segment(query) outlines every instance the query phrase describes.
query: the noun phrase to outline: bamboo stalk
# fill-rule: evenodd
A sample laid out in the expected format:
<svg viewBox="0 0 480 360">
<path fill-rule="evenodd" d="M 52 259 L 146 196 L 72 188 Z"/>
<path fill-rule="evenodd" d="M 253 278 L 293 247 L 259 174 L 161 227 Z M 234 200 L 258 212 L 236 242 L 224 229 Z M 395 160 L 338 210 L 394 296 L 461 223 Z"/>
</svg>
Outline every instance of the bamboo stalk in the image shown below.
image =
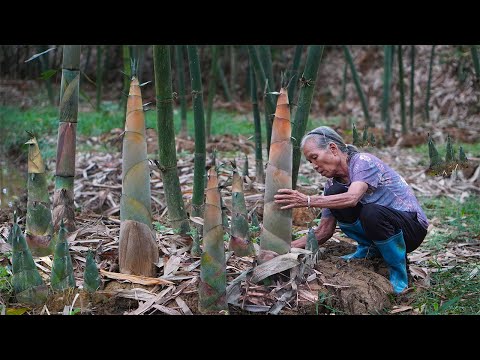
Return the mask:
<svg viewBox="0 0 480 360">
<path fill-rule="evenodd" d="M 129 91 L 129 82 L 131 77 L 130 66 L 130 60 L 131 56 L 129 46 L 127 45 L 121 45 L 121 51 L 123 62 L 123 73 L 124 71 L 122 93 L 120 99 L 120 108 L 123 114 L 126 111 L 127 99 L 124 95 Z"/>
<path fill-rule="evenodd" d="M 58 237 L 55 249 L 53 263 L 51 271 L 51 285 L 54 290 L 64 290 L 68 288 L 74 288 L 76 284 L 73 271 L 73 267 L 67 239 L 67 231 L 62 220 L 57 236 Z"/>
<path fill-rule="evenodd" d="M 374 126 L 369 115 L 367 102 L 362 88 L 361 86 L 359 77 L 355 67 L 351 53 L 349 49 L 346 45 L 342 45 L 347 63 L 349 64 L 351 73 L 353 78 L 356 89 L 360 99 L 366 122 L 369 127 L 373 127 Z"/>
<path fill-rule="evenodd" d="M 50 201 L 44 163 L 39 148 L 36 138 L 32 134 L 30 140 L 25 144 L 29 145 L 28 154 L 28 182 L 27 186 L 28 192 L 25 238 L 33 256 L 46 256 L 54 253 L 55 243 L 53 236 L 53 228 L 52 217 L 50 207 Z"/>
<path fill-rule="evenodd" d="M 121 222 L 119 240 L 119 264 L 121 273 L 148 276 L 155 276 L 159 254 L 158 247 L 152 227 L 150 174 L 147 156 L 147 147 L 145 135 L 145 116 L 142 104 L 141 91 L 138 80 L 134 74 L 131 81 L 128 99 L 123 143 L 122 182 L 122 196 L 120 202 L 120 218 Z"/>
<path fill-rule="evenodd" d="M 211 135 L 211 121 L 213 106 L 213 101 L 216 89 L 216 70 L 218 54 L 216 44 L 211 47 L 212 52 L 211 67 L 210 71 L 208 91 L 207 106 L 206 129 L 206 138 L 209 139 Z"/>
<path fill-rule="evenodd" d="M 292 133 L 293 149 L 292 182 L 293 189 L 296 185 L 301 157 L 301 152 L 300 145 L 301 139 L 305 133 L 308 121 L 308 117 L 310 110 L 319 68 L 324 49 L 324 45 L 311 45 L 308 50 L 305 69 L 300 80 L 302 85 L 301 86 L 297 107 L 294 117 Z"/>
<path fill-rule="evenodd" d="M 99 272 L 93 255 L 91 251 L 88 251 L 86 258 L 86 262 L 84 272 L 84 276 L 83 289 L 88 292 L 92 293 L 98 290 L 101 285 L 101 281 Z"/>
<path fill-rule="evenodd" d="M 415 45 L 411 45 L 410 60 L 411 65 L 410 80 L 410 109 L 409 113 L 410 117 L 410 128 L 412 131 L 414 123 L 413 121 L 414 115 L 414 100 L 415 86 L 414 82 L 415 74 Z"/>
<path fill-rule="evenodd" d="M 36 305 L 42 304 L 47 300 L 48 290 L 37 269 L 26 241 L 17 222 L 16 215 L 14 215 L 14 221 L 10 237 L 12 241 L 12 282 L 13 288 L 17 301 L 21 303 Z"/>
<path fill-rule="evenodd" d="M 480 81 L 480 63 L 478 53 L 476 46 L 477 45 L 471 45 L 470 47 L 472 59 L 473 62 L 476 75 L 477 81 Z"/>
<path fill-rule="evenodd" d="M 52 83 L 51 78 L 48 78 L 44 80 L 50 105 L 55 107 L 55 101 L 52 87 Z M 42 73 L 48 70 L 49 70 L 49 58 L 50 54 L 48 53 L 39 57 L 40 65 Z M 38 47 L 39 52 L 42 52 L 47 50 L 47 45 L 43 45 Z"/>
<path fill-rule="evenodd" d="M 259 45 L 258 47 L 259 57 L 260 61 L 265 72 L 266 78 L 267 78 L 270 89 L 275 89 L 275 82 L 273 72 L 272 59 L 271 50 L 269 45 Z M 274 99 L 272 99 L 273 103 L 275 103 Z"/>
<path fill-rule="evenodd" d="M 281 88 L 272 128 L 272 142 L 266 174 L 263 219 L 263 226 L 260 238 L 260 254 L 258 259 L 260 263 L 265 261 L 272 257 L 289 252 L 290 248 L 292 229 L 292 209 L 281 210 L 279 205 L 274 202 L 274 196 L 279 189 L 292 189 L 292 154 L 291 131 L 290 114 L 287 89 Z"/>
<path fill-rule="evenodd" d="M 208 178 L 208 183 L 206 191 L 205 214 L 203 232 L 203 243 L 204 245 L 200 268 L 200 281 L 198 289 L 199 300 L 198 307 L 199 311 L 204 314 L 228 310 L 226 294 L 226 262 L 223 237 L 224 231 L 223 232 L 220 198 L 220 193 L 218 187 L 218 179 L 214 165 L 209 169 Z"/>
<path fill-rule="evenodd" d="M 239 173 L 237 168 L 234 168 L 232 178 L 232 210 L 231 233 L 229 245 L 229 250 L 234 251 L 235 256 L 247 256 L 254 255 L 255 251 L 254 250 L 253 243 L 250 238 L 249 229 L 248 218 L 243 189 L 243 180 Z"/>
<path fill-rule="evenodd" d="M 101 111 L 101 104 L 102 88 L 103 74 L 102 59 L 103 49 L 101 45 L 97 45 L 96 47 L 97 52 L 96 73 L 96 111 Z"/>
<path fill-rule="evenodd" d="M 255 147 L 256 169 L 256 181 L 259 183 L 264 183 L 264 172 L 262 150 L 262 139 L 261 130 L 260 115 L 258 107 L 257 94 L 257 87 L 255 78 L 255 74 L 252 66 L 249 66 L 250 89 L 250 93 L 252 104 L 253 112 L 253 116 L 255 131 Z"/>
<path fill-rule="evenodd" d="M 173 97 L 170 56 L 170 49 L 168 45 L 153 45 L 153 52 L 157 111 L 157 127 L 162 131 L 158 131 L 159 161 L 163 182 L 168 211 L 169 220 L 172 227 L 178 230 L 181 234 L 186 235 L 190 230 L 188 219 L 185 209 L 179 180 L 177 172 L 177 163 L 173 115 Z"/>
<path fill-rule="evenodd" d="M 401 108 L 401 119 L 402 133 L 404 136 L 407 132 L 406 113 L 404 85 L 403 58 L 402 45 L 398 45 L 398 50 L 397 55 L 398 55 L 399 77 L 400 102 Z"/>
<path fill-rule="evenodd" d="M 184 65 L 184 50 L 183 52 L 184 46 L 182 45 L 175 45 L 176 65 L 176 73 L 178 80 L 179 93 L 180 103 L 181 121 L 180 136 L 184 137 L 188 134 L 187 123 L 187 112 L 185 84 Z"/>
<path fill-rule="evenodd" d="M 385 125 L 386 132 L 386 136 L 389 137 L 391 133 L 391 123 L 389 113 L 390 91 L 391 81 L 392 59 L 392 51 L 393 45 L 384 45 L 384 67 L 383 88 L 382 109 L 381 113 L 382 121 Z"/>
<path fill-rule="evenodd" d="M 230 92 L 234 94 L 235 94 L 236 68 L 236 64 L 237 66 L 236 60 L 235 47 L 234 45 L 230 45 Z"/>
<path fill-rule="evenodd" d="M 434 59 L 435 45 L 432 45 L 429 66 L 429 73 L 428 77 L 426 93 L 425 107 L 425 111 L 426 121 L 430 121 L 429 105 L 430 99 L 431 82 L 433 66 Z"/>
<path fill-rule="evenodd" d="M 232 102 L 232 96 L 229 89 L 228 85 L 220 59 L 217 59 L 217 64 L 216 68 L 218 77 L 220 80 L 224 93 L 225 97 L 228 102 Z"/>
<path fill-rule="evenodd" d="M 299 77 L 298 74 L 301 58 L 301 56 L 303 52 L 304 45 L 296 45 L 295 50 L 292 67 L 289 73 L 289 79 L 290 83 L 288 86 L 288 92 L 289 102 L 293 102 L 298 81 Z"/>
<path fill-rule="evenodd" d="M 73 185 L 74 187 L 76 142 L 76 132 L 78 112 L 78 105 L 80 72 L 79 70 L 81 45 L 64 45 L 61 86 L 60 93 L 59 120 L 55 181 L 55 190 L 53 198 L 53 216 L 54 230 L 57 231 L 61 221 L 64 220 L 66 228 L 70 231 L 75 230 L 75 214 Z"/>
<path fill-rule="evenodd" d="M 271 115 L 275 110 L 275 101 L 274 95 L 270 93 L 273 91 L 272 86 L 267 80 L 265 70 L 262 65 L 259 58 L 258 52 L 255 46 L 248 45 L 248 50 L 251 62 L 254 68 L 255 76 L 260 85 L 261 89 L 265 89 L 266 94 L 264 94 L 265 120 L 266 128 L 267 150 L 267 154 L 269 153 L 270 149 L 272 126 Z"/>
<path fill-rule="evenodd" d="M 188 45 L 187 48 L 192 88 L 193 108 L 194 118 L 195 140 L 194 171 L 194 178 L 192 200 L 192 215 L 196 217 L 202 217 L 203 213 L 205 178 L 204 176 L 206 160 L 205 125 L 203 103 L 203 92 L 202 88 L 201 75 L 198 53 L 196 45 Z M 192 247 L 192 256 L 199 256 L 198 252 L 199 247 L 197 245 Z M 197 233 L 200 233 L 200 227 L 196 225 Z"/>
</svg>

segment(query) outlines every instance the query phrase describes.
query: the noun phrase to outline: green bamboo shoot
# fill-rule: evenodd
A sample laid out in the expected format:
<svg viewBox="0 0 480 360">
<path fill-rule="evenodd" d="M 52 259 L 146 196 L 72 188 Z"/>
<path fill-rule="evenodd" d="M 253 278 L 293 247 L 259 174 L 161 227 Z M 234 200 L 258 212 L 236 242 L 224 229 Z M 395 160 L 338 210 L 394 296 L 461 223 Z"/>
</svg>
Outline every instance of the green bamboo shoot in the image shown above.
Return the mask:
<svg viewBox="0 0 480 360">
<path fill-rule="evenodd" d="M 84 272 L 84 276 L 83 289 L 88 292 L 92 293 L 98 290 L 101 285 L 101 281 L 98 269 L 93 255 L 91 251 L 88 251 L 86 258 L 86 262 Z"/>
<path fill-rule="evenodd" d="M 451 163 L 456 162 L 456 159 L 454 154 L 454 150 L 452 144 L 451 138 L 449 134 L 447 134 L 446 147 L 446 163 Z"/>
<path fill-rule="evenodd" d="M 46 301 L 48 293 L 48 290 L 38 271 L 26 241 L 18 224 L 15 215 L 13 226 L 11 230 L 12 248 L 12 271 L 13 275 L 12 280 L 13 289 L 17 300 L 21 303 L 36 305 L 40 305 Z"/>
<path fill-rule="evenodd" d="M 357 146 L 361 146 L 360 136 L 356 127 L 354 123 L 352 124 L 353 130 L 352 128 L 353 145 Z"/>
<path fill-rule="evenodd" d="M 443 162 L 437 150 L 434 142 L 432 137 L 431 137 L 429 133 L 428 138 L 428 145 L 430 164 L 429 168 L 427 171 L 428 174 L 433 175 L 437 175 L 441 173 L 443 165 Z"/>
<path fill-rule="evenodd" d="M 314 254 L 318 251 L 319 247 L 317 239 L 316 240 L 314 229 L 310 227 L 308 231 L 307 240 L 305 248 L 306 250 L 310 250 Z"/>
<path fill-rule="evenodd" d="M 69 245 L 67 239 L 67 230 L 64 225 L 63 221 L 62 221 L 57 235 L 58 237 L 55 249 L 53 263 L 51 271 L 51 285 L 54 290 L 59 290 L 61 291 L 70 288 L 74 288 L 76 284 L 74 276 L 71 256 L 69 250 Z"/>
<path fill-rule="evenodd" d="M 55 182 L 55 190 L 53 198 L 53 221 L 56 232 L 62 219 L 69 232 L 75 230 L 75 222 L 74 191 L 73 193 L 75 170 L 76 133 L 78 110 L 79 86 L 80 72 L 79 70 L 81 45 L 64 45 L 60 96 L 59 115 L 59 123 L 57 147 Z"/>
<path fill-rule="evenodd" d="M 277 103 L 277 107 L 272 128 L 272 140 L 268 164 L 266 173 L 263 220 L 263 226 L 260 238 L 260 249 L 259 262 L 263 262 L 275 256 L 289 252 L 292 236 L 292 209 L 281 210 L 279 205 L 274 202 L 274 196 L 279 189 L 292 189 L 292 153 L 291 132 L 290 113 L 287 90 L 282 87 Z"/>
<path fill-rule="evenodd" d="M 128 99 L 123 144 L 122 183 L 122 196 L 120 202 L 120 218 L 121 222 L 119 240 L 119 264 L 121 273 L 148 276 L 154 276 L 156 272 L 156 263 L 158 262 L 159 252 L 152 226 L 150 175 L 147 153 L 147 147 L 145 133 L 145 116 L 142 104 L 141 91 L 137 77 L 133 76 L 131 81 Z"/>
<path fill-rule="evenodd" d="M 208 185 L 205 191 L 206 195 L 203 232 L 203 251 L 201 259 L 200 276 L 200 281 L 198 291 L 199 299 L 198 308 L 201 313 L 215 313 L 228 310 L 226 294 L 226 261 L 223 237 L 224 231 L 223 232 L 220 198 L 220 192 L 218 188 L 218 180 L 216 171 L 213 165 L 208 172 Z"/>
<path fill-rule="evenodd" d="M 247 256 L 254 255 L 254 251 L 253 244 L 250 238 L 249 229 L 248 218 L 243 189 L 243 180 L 239 173 L 237 168 L 234 168 L 232 178 L 232 210 L 231 233 L 229 246 L 229 250 L 232 250 L 236 256 Z"/>
<path fill-rule="evenodd" d="M 50 205 L 50 200 L 48 191 L 47 176 L 45 172 L 45 167 L 36 138 L 32 134 L 30 140 L 25 143 L 29 145 L 28 154 L 28 185 L 27 183 L 28 194 L 26 224 L 26 240 L 31 252 L 33 256 L 46 256 L 54 253 L 55 243 L 53 235 L 53 226 Z"/>
</svg>

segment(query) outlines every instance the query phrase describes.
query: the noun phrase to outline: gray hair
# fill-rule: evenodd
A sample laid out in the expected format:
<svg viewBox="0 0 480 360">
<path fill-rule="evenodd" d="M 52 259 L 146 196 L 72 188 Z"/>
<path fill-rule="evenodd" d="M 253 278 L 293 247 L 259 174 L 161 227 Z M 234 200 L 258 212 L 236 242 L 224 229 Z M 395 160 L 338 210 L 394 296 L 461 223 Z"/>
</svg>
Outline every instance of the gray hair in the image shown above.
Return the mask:
<svg viewBox="0 0 480 360">
<path fill-rule="evenodd" d="M 331 128 L 327 126 L 320 126 L 306 134 L 301 141 L 300 148 L 303 150 L 305 143 L 310 139 L 314 139 L 316 144 L 318 148 L 322 150 L 326 149 L 329 143 L 333 143 L 337 145 L 338 149 L 342 152 L 347 154 L 347 162 L 354 154 L 358 153 L 358 149 L 353 145 L 345 143 L 343 139 L 336 131 Z"/>
</svg>

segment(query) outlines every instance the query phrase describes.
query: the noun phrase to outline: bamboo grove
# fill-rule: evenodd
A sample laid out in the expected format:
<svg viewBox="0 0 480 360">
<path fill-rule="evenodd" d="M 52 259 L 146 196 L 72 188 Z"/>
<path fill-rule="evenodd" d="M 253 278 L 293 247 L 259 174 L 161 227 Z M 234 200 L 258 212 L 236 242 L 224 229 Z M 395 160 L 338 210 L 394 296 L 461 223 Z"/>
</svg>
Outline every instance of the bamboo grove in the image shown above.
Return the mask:
<svg viewBox="0 0 480 360">
<path fill-rule="evenodd" d="M 224 47 L 233 55 L 230 60 L 230 85 L 223 72 L 219 46 L 205 47 L 211 53 L 208 86 L 202 82 L 200 58 L 197 45 L 154 45 L 152 49 L 158 136 L 157 166 L 161 173 L 169 223 L 177 233 L 192 240 L 191 255 L 201 259 L 198 286 L 198 307 L 201 314 L 228 312 L 226 268 L 226 250 L 239 257 L 252 256 L 261 264 L 290 251 L 292 236 L 292 210 L 282 210 L 274 202 L 274 196 L 280 188 L 296 189 L 301 161 L 300 142 L 306 131 L 315 90 L 322 86 L 317 80 L 325 47 L 321 45 L 297 46 L 286 78 L 274 72 L 271 47 L 265 45 L 248 45 L 243 49 L 248 56 L 248 94 L 252 109 L 252 136 L 255 140 L 255 154 L 254 178 L 250 172 L 246 154 L 242 170 L 232 166 L 230 207 L 225 206 L 218 175 L 219 167 L 214 159 L 207 172 L 206 142 L 212 137 L 212 117 L 215 93 L 221 86 L 226 98 L 232 98 L 239 73 L 234 56 L 238 50 L 234 46 Z M 48 188 L 48 175 L 37 139 L 40 134 L 29 133 L 28 148 L 27 200 L 24 235 L 15 217 L 8 237 L 12 245 L 13 287 L 18 301 L 35 305 L 44 303 L 48 295 L 48 284 L 56 293 L 77 287 L 68 239 L 69 234 L 76 230 L 74 192 L 77 123 L 81 73 L 80 66 L 81 45 L 64 45 L 63 50 L 54 192 L 51 204 Z M 138 48 L 124 45 L 122 49 L 125 97 L 120 101 L 125 117 L 122 147 L 120 230 L 118 241 L 118 264 L 120 273 L 152 277 L 159 277 L 160 250 L 153 224 L 150 166 L 147 151 L 145 114 L 138 68 L 140 60 Z M 388 138 L 391 133 L 391 92 L 395 59 L 398 66 L 401 130 L 404 135 L 414 126 L 413 88 L 415 72 L 415 45 L 409 48 L 410 73 L 408 73 L 402 46 L 385 45 L 383 49 L 383 65 L 381 117 Z M 191 100 L 194 130 L 194 160 L 193 183 L 189 212 L 180 186 L 175 139 L 174 108 L 176 95 L 179 99 L 181 123 L 179 134 L 188 137 L 187 98 Z M 365 118 L 362 139 L 354 123 L 352 133 L 354 145 L 373 146 L 376 140 L 367 130 L 376 127 L 369 110 L 369 104 L 350 47 L 343 45 L 345 83 L 349 72 Z M 469 166 L 462 146 L 456 155 L 451 137 L 447 136 L 445 161 L 438 154 L 433 137 L 429 135 L 427 140 L 430 162 L 428 173 L 432 175 L 450 175 L 454 169 Z M 263 200 L 263 222 L 261 227 L 255 211 L 249 218 L 244 191 L 244 182 L 247 177 L 265 185 Z M 94 252 L 88 251 L 83 274 L 83 290 L 92 293 L 101 289 L 102 283 Z M 96 46 L 97 64 L 96 111 L 102 111 L 102 82 L 105 77 L 106 48 Z M 423 117 L 430 121 L 430 91 L 435 61 L 435 46 L 431 46 Z M 34 258 L 53 255 L 49 285 L 39 274 Z M 318 246 L 311 227 L 307 237 L 307 250 L 318 253 Z M 470 46 L 476 76 L 480 77 L 477 48 Z M 208 89 L 207 114 L 205 122 L 203 90 Z M 251 227 L 261 229 L 259 239 L 253 239 Z M 410 101 L 407 115 L 406 88 L 410 88 Z M 204 226 L 189 221 L 189 217 L 202 219 Z M 190 82 L 185 81 L 185 67 L 188 68 Z M 174 59 L 175 79 L 172 75 L 171 59 Z M 264 113 L 263 138 L 260 112 Z M 303 52 L 306 56 L 303 69 L 301 65 Z M 411 81 L 409 86 L 404 86 L 404 78 Z M 51 85 L 47 87 L 51 103 Z M 264 152 L 268 157 L 264 165 Z M 186 93 L 190 84 L 191 94 Z M 276 83 L 282 77 L 282 85 Z"/>
</svg>

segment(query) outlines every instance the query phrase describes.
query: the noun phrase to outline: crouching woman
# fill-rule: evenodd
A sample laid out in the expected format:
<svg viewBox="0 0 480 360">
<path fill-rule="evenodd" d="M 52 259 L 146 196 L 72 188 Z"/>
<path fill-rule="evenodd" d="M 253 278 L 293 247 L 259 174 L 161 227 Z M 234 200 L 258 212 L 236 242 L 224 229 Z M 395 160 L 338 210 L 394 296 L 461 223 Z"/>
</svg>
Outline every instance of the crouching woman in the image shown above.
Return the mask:
<svg viewBox="0 0 480 360">
<path fill-rule="evenodd" d="M 402 176 L 374 155 L 364 152 L 359 152 L 353 145 L 346 145 L 341 136 L 331 128 L 323 126 L 313 130 L 303 137 L 301 147 L 304 155 L 318 173 L 327 178 L 323 195 L 309 196 L 292 189 L 280 189 L 275 197 L 275 202 L 281 205 L 282 210 L 297 207 L 317 207 L 323 209 L 320 224 L 314 231 L 319 244 L 326 242 L 334 233 L 337 221 L 341 230 L 349 237 L 355 240 L 358 244 L 355 252 L 341 257 L 347 261 L 354 258 L 366 258 L 381 256 L 387 264 L 393 289 L 397 294 L 405 290 L 408 285 L 406 254 L 416 249 L 423 241 L 427 233 L 428 221 L 412 190 Z M 305 247 L 306 235 L 292 242 L 291 247 Z"/>
</svg>

